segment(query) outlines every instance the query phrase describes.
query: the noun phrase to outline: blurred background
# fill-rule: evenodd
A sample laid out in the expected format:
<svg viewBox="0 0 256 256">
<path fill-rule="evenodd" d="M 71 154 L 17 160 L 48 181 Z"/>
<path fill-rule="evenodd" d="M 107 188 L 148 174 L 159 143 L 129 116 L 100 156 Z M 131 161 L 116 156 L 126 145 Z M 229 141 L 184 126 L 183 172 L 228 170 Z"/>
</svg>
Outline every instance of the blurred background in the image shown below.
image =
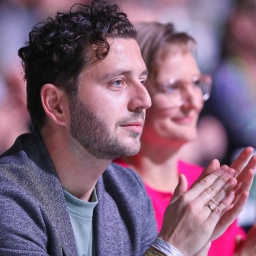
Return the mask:
<svg viewBox="0 0 256 256">
<path fill-rule="evenodd" d="M 198 44 L 197 60 L 202 73 L 209 73 L 213 79 L 213 86 L 211 98 L 206 103 L 199 121 L 199 135 L 197 139 L 182 149 L 182 159 L 205 166 L 214 158 L 220 159 L 221 163 L 229 164 L 244 147 L 249 146 L 256 148 L 256 31 L 255 27 L 256 21 L 256 0 L 224 0 L 220 1 L 210 0 L 112 0 L 110 2 L 119 4 L 128 15 L 129 19 L 134 23 L 141 21 L 148 21 L 173 22 L 177 30 L 188 32 L 195 38 Z M 30 120 L 26 108 L 25 84 L 20 60 L 17 53 L 19 48 L 23 46 L 27 39 L 29 31 L 35 24 L 58 11 L 67 10 L 73 4 L 91 2 L 84 0 L 0 0 L 0 154 L 12 145 L 16 137 L 20 134 L 31 130 Z M 240 224 L 246 229 L 254 223 L 256 218 L 256 183 L 251 191 L 247 206 L 238 219 Z"/>
</svg>

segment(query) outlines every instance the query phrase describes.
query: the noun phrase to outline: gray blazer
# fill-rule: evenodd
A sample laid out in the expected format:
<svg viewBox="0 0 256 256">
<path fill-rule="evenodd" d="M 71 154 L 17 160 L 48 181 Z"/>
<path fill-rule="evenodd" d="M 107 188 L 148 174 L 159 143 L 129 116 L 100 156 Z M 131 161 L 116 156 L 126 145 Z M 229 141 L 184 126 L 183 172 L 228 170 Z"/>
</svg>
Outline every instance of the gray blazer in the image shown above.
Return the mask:
<svg viewBox="0 0 256 256">
<path fill-rule="evenodd" d="M 72 228 L 68 214 L 61 184 L 45 147 L 38 133 L 34 132 L 20 136 L 12 147 L 0 157 L 0 255 L 8 256 L 15 255 L 37 256 L 48 255 L 56 256 L 65 255 L 77 255 Z M 151 202 L 139 177 L 132 170 L 121 167 L 112 163 L 97 182 L 96 189 L 99 202 L 95 209 L 94 216 L 94 243 L 97 255 L 111 256 L 115 255 L 132 256 L 142 255 L 157 235 L 155 219 Z"/>
</svg>

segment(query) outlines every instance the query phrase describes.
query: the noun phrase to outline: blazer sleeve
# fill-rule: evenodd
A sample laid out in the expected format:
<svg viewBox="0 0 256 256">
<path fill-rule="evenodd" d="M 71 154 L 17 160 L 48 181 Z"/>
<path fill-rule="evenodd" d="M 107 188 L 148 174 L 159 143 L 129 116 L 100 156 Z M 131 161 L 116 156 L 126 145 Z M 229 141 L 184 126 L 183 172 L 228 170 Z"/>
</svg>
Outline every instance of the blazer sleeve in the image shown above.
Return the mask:
<svg viewBox="0 0 256 256">
<path fill-rule="evenodd" d="M 22 188 L 18 186 L 11 181 L 7 180 L 0 176 L 0 247 L 0 255 L 10 256 L 13 255 L 32 255 L 45 256 L 49 254 L 46 252 L 47 242 L 48 244 L 45 225 L 42 214 L 39 207 L 35 207 L 36 204 L 30 196 L 22 192 Z"/>
</svg>

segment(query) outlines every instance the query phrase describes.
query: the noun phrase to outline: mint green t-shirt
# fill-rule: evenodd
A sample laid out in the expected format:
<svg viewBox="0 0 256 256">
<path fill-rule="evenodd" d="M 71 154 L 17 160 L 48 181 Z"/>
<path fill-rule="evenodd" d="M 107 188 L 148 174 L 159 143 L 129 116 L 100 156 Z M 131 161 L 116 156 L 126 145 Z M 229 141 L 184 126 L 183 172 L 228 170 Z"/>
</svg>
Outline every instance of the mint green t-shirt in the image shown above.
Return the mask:
<svg viewBox="0 0 256 256">
<path fill-rule="evenodd" d="M 91 198 L 92 198 L 91 202 L 86 202 L 79 199 L 75 197 L 65 190 L 63 188 L 65 199 L 67 204 L 67 208 L 70 218 L 72 226 L 78 253 L 78 256 L 91 256 L 95 255 L 94 251 L 93 242 L 93 211 L 98 202 L 98 201 L 95 189 L 94 190 Z"/>
</svg>

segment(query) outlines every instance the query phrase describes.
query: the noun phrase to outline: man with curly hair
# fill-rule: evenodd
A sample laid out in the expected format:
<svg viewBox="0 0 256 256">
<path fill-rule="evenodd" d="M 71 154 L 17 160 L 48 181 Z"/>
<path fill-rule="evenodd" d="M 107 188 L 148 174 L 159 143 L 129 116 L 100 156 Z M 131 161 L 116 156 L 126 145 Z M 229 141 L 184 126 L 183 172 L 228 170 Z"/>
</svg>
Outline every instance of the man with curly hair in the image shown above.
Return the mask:
<svg viewBox="0 0 256 256">
<path fill-rule="evenodd" d="M 140 139 L 145 117 L 145 110 L 151 106 L 151 100 L 145 86 L 147 70 L 136 41 L 136 31 L 119 6 L 100 1 L 93 1 L 91 5 L 74 5 L 68 13 L 57 13 L 56 16 L 36 25 L 30 33 L 27 45 L 19 49 L 19 55 L 23 61 L 27 86 L 27 105 L 34 128 L 32 133 L 19 136 L 14 145 L 0 157 L 0 255 L 50 255 L 54 256 L 67 255 L 133 255 L 201 255 L 206 252 L 212 240 L 220 235 L 237 216 L 244 206 L 252 180 L 256 161 L 254 157 L 243 167 L 252 152 L 252 148 L 247 148 L 230 167 L 224 166 L 220 167 L 217 159 L 211 163 L 191 189 L 187 191 L 187 184 L 184 176 L 180 176 L 180 181 L 170 205 L 167 209 L 162 229 L 158 237 L 152 206 L 141 180 L 133 171 L 110 162 L 119 156 L 136 154 L 140 147 Z M 215 203 L 214 208 L 208 202 Z"/>
</svg>

